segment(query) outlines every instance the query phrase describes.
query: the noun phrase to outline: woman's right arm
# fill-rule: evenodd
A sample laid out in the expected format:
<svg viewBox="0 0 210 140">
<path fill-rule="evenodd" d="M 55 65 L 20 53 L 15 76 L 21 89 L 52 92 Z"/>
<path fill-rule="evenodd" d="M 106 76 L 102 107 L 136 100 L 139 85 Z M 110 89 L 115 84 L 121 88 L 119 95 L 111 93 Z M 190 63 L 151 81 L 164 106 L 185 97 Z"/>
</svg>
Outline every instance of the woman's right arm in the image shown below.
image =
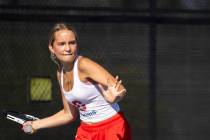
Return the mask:
<svg viewBox="0 0 210 140">
<path fill-rule="evenodd" d="M 75 107 L 68 103 L 68 102 L 65 98 L 63 94 L 64 93 L 61 93 L 62 97 L 63 107 L 64 108 L 55 114 L 51 116 L 38 120 L 34 121 L 30 121 L 23 124 L 23 129 L 24 131 L 24 126 L 27 127 L 27 125 L 31 125 L 34 130 L 34 132 L 40 129 L 46 128 L 50 128 L 60 126 L 71 122 L 75 120 L 77 116 L 77 109 Z M 59 71 L 57 74 L 57 78 L 59 82 L 59 86 L 60 84 L 60 76 Z"/>
<path fill-rule="evenodd" d="M 59 126 L 67 124 L 75 120 L 77 115 L 76 115 L 77 113 L 75 107 L 74 107 L 71 105 L 67 103 L 65 103 L 66 101 L 64 103 L 64 108 L 55 114 L 51 116 L 38 120 L 32 122 L 32 128 L 36 130 L 34 131 L 44 128 L 50 128 Z M 63 98 L 65 97 L 61 97 Z M 62 99 L 64 100 L 66 99 Z M 68 105 L 65 105 L 66 104 Z"/>
</svg>

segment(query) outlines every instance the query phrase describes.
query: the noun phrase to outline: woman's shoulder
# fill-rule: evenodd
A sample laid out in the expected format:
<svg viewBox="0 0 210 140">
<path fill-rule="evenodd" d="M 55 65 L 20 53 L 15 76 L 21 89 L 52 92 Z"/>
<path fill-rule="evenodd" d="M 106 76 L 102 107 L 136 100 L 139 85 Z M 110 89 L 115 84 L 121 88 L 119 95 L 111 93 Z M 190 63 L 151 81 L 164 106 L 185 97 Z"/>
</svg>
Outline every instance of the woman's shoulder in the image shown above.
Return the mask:
<svg viewBox="0 0 210 140">
<path fill-rule="evenodd" d="M 78 61 L 78 68 L 81 70 L 85 69 L 85 68 L 90 66 L 95 63 L 94 61 L 87 57 L 81 56 L 79 56 Z"/>
<path fill-rule="evenodd" d="M 81 56 L 82 55 L 78 56 L 78 62 L 80 63 L 91 59 L 87 58 L 89 57 Z"/>
</svg>

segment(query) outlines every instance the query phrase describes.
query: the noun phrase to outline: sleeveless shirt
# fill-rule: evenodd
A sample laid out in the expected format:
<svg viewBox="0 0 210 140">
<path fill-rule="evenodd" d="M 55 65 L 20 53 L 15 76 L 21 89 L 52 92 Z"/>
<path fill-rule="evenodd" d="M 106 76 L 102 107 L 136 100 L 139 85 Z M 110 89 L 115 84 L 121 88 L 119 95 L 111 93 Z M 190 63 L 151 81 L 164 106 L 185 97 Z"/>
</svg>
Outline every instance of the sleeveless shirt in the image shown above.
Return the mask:
<svg viewBox="0 0 210 140">
<path fill-rule="evenodd" d="M 97 84 L 88 84 L 83 82 L 79 79 L 78 70 L 78 57 L 77 57 L 74 63 L 73 72 L 73 86 L 71 90 L 69 91 L 65 91 L 63 85 L 63 70 L 62 68 L 61 75 L 61 88 L 64 95 L 68 102 L 78 108 L 80 115 L 80 119 L 84 122 L 89 122 L 94 123 L 102 121 L 107 119 L 113 116 L 118 112 L 120 111 L 119 105 L 116 103 L 111 104 L 106 101 L 102 95 L 99 88 Z"/>
</svg>

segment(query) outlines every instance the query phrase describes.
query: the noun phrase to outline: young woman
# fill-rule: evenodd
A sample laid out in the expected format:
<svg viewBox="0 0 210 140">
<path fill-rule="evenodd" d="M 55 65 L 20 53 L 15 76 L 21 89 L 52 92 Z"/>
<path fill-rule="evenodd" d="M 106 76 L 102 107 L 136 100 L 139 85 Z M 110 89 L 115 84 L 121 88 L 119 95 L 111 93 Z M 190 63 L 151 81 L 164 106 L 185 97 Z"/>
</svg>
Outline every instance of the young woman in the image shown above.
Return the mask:
<svg viewBox="0 0 210 140">
<path fill-rule="evenodd" d="M 63 105 L 63 109 L 53 115 L 39 120 L 33 121 L 29 121 L 23 124 L 23 130 L 27 133 L 29 127 L 33 128 L 31 133 L 35 133 L 39 129 L 54 127 L 66 124 L 71 122 L 75 120 L 79 111 L 80 118 L 81 122 L 74 140 L 131 140 L 131 133 L 129 125 L 123 114 L 120 110 L 118 103 L 126 94 L 126 90 L 122 84 L 120 79 L 118 81 L 118 76 L 115 78 L 105 69 L 101 66 L 95 62 L 85 57 L 78 55 L 78 51 L 77 36 L 75 31 L 72 27 L 62 23 L 54 26 L 50 34 L 49 43 L 49 49 L 53 60 L 57 65 L 57 77 L 60 87 L 62 97 Z"/>
</svg>

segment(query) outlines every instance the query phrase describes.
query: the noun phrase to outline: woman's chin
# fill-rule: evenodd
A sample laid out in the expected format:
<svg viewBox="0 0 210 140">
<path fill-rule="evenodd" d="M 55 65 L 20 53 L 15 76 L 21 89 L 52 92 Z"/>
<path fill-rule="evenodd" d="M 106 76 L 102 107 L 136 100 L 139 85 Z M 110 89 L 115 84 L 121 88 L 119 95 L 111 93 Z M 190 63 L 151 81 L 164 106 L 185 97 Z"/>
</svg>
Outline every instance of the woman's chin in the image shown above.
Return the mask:
<svg viewBox="0 0 210 140">
<path fill-rule="evenodd" d="M 74 57 L 68 57 L 70 58 L 66 58 L 61 61 L 64 63 L 73 63 L 75 59 Z"/>
</svg>

